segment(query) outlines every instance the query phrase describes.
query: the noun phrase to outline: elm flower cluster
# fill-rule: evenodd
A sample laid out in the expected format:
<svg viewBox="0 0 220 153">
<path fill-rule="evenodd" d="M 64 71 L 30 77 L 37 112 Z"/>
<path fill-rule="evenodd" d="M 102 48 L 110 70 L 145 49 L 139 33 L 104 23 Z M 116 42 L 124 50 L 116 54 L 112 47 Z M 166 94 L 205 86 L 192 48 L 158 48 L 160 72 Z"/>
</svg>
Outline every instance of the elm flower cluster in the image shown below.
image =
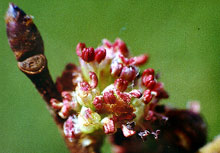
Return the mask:
<svg viewBox="0 0 220 153">
<path fill-rule="evenodd" d="M 155 114 L 152 110 L 150 104 L 157 104 L 161 98 L 168 98 L 168 94 L 164 89 L 163 83 L 157 81 L 157 76 L 152 68 L 145 69 L 142 73 L 139 67 L 145 64 L 148 60 L 148 55 L 143 54 L 143 55 L 132 57 L 129 50 L 124 42 L 120 39 L 116 39 L 114 43 L 109 42 L 108 40 L 104 39 L 101 46 L 99 46 L 95 49 L 91 47 L 87 48 L 84 43 L 79 43 L 76 48 L 76 54 L 78 54 L 80 66 L 68 64 L 61 77 L 57 78 L 56 84 L 59 91 L 62 93 L 63 101 L 59 101 L 55 99 L 51 99 L 50 102 L 52 106 L 58 113 L 61 118 L 66 119 L 63 129 L 66 136 L 71 141 L 85 135 L 91 134 L 97 131 L 101 131 L 105 134 L 114 134 L 117 130 L 121 129 L 125 138 L 136 134 L 142 137 L 151 133 L 146 129 L 138 133 L 137 133 L 136 128 L 137 124 L 139 128 L 143 118 L 148 121 L 151 120 L 155 120 Z M 157 138 L 159 132 L 160 131 L 150 132 Z"/>
</svg>

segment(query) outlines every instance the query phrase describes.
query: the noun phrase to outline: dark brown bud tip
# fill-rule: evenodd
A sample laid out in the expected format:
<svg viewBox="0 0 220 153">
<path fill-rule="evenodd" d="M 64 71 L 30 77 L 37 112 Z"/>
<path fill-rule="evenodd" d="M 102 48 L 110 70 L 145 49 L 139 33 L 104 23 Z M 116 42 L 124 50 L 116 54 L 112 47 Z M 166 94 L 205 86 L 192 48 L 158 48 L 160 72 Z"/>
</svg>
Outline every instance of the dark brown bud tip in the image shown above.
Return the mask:
<svg viewBox="0 0 220 153">
<path fill-rule="evenodd" d="M 39 54 L 43 54 L 44 50 L 43 42 L 39 32 L 36 27 L 32 20 L 32 17 L 28 15 L 22 10 L 17 6 L 10 2 L 8 10 L 6 14 L 5 20 L 7 28 L 7 33 L 8 39 L 10 46 L 14 53 L 18 61 L 22 61 L 31 56 Z"/>
</svg>

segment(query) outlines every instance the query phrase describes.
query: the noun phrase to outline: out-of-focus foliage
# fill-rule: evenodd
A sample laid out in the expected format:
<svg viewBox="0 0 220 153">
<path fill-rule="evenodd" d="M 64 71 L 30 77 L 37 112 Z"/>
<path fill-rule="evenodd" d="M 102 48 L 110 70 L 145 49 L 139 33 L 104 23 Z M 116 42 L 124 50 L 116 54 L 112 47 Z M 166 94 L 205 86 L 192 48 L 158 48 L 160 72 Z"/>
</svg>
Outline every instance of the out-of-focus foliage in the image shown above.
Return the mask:
<svg viewBox="0 0 220 153">
<path fill-rule="evenodd" d="M 207 122 L 209 133 L 209 140 L 220 132 L 220 123 L 218 118 L 220 106 L 220 13 L 219 9 L 220 1 L 216 0 L 188 0 L 184 1 L 180 0 L 161 0 L 131 1 L 101 0 L 65 1 L 53 0 L 55 1 L 43 0 L 37 1 L 15 0 L 14 2 L 27 13 L 34 16 L 34 21 L 41 33 L 44 40 L 46 55 L 48 59 L 51 73 L 54 79 L 60 74 L 66 63 L 71 62 L 77 63 L 77 57 L 75 53 L 75 47 L 78 42 L 84 42 L 89 46 L 96 47 L 104 37 L 114 42 L 115 38 L 119 37 L 126 42 L 133 54 L 137 55 L 145 52 L 150 54 L 150 64 L 145 67 L 151 67 L 161 74 L 161 81 L 165 82 L 165 87 L 170 94 L 170 98 L 163 102 L 172 106 L 185 108 L 187 101 L 193 100 L 197 100 L 201 102 L 201 111 Z M 1 0 L 0 5 L 0 105 L 0 153 L 10 152 L 23 153 L 53 153 L 57 152 L 68 153 L 64 143 L 54 123 L 47 110 L 43 101 L 29 80 L 18 70 L 14 56 L 10 49 L 7 41 L 4 21 L 3 19 L 8 6 L 9 1 L 5 0 Z"/>
</svg>

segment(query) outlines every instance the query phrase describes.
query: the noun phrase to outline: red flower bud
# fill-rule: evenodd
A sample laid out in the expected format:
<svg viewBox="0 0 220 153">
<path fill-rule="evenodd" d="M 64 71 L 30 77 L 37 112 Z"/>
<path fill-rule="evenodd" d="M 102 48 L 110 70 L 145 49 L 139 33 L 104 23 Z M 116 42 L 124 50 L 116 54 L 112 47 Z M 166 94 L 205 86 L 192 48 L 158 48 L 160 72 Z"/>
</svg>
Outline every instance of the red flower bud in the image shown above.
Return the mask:
<svg viewBox="0 0 220 153">
<path fill-rule="evenodd" d="M 133 81 L 136 77 L 137 73 L 136 69 L 135 68 L 131 66 L 129 67 L 125 66 L 125 68 L 124 66 L 120 75 L 120 79 L 121 78 L 128 81 L 129 82 Z"/>
<path fill-rule="evenodd" d="M 104 93 L 104 99 L 105 103 L 110 104 L 114 104 L 116 101 L 117 100 L 114 94 L 114 91 L 111 90 Z"/>
<path fill-rule="evenodd" d="M 118 79 L 116 79 L 114 83 L 114 87 L 120 91 L 122 92 L 126 90 L 128 85 L 128 81 L 124 80 L 120 78 Z"/>
<path fill-rule="evenodd" d="M 99 64 L 103 59 L 104 61 L 104 59 L 106 55 L 106 50 L 103 48 L 97 48 L 95 51 L 95 59 Z"/>
<path fill-rule="evenodd" d="M 85 43 L 78 43 L 76 49 L 76 53 L 80 58 L 82 55 L 82 50 L 86 47 Z"/>
<path fill-rule="evenodd" d="M 98 84 L 98 79 L 96 73 L 92 72 L 89 72 L 89 74 L 91 82 L 90 84 L 91 88 L 96 88 Z"/>
<path fill-rule="evenodd" d="M 95 57 L 95 55 L 94 48 L 90 48 L 92 47 L 88 48 L 84 48 L 82 51 L 82 56 L 81 57 L 84 61 L 89 62 L 93 61 Z"/>
</svg>

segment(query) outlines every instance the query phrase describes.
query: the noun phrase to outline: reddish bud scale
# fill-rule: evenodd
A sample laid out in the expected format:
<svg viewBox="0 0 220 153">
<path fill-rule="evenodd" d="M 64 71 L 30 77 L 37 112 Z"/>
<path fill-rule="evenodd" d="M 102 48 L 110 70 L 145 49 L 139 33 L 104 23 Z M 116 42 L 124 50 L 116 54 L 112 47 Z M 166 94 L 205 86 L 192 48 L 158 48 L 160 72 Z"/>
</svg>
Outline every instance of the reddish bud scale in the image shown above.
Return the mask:
<svg viewBox="0 0 220 153">
<path fill-rule="evenodd" d="M 91 88 L 96 88 L 98 84 L 98 79 L 96 73 L 92 72 L 89 72 L 90 80 L 91 80 L 90 84 Z"/>
<path fill-rule="evenodd" d="M 146 69 L 145 69 L 142 75 L 153 75 L 154 77 L 155 71 L 154 73 L 154 69 L 150 68 Z"/>
<path fill-rule="evenodd" d="M 128 85 L 128 81 L 124 80 L 120 78 L 118 79 L 116 79 L 114 83 L 114 87 L 118 90 L 122 92 L 126 90 Z"/>
<path fill-rule="evenodd" d="M 117 100 L 114 94 L 114 91 L 110 90 L 110 91 L 104 93 L 104 102 L 108 104 L 115 104 Z"/>
<path fill-rule="evenodd" d="M 81 57 L 85 62 L 89 62 L 94 61 L 95 55 L 94 48 L 90 48 L 92 47 L 88 48 L 84 48 L 82 51 L 82 53 Z"/>
<path fill-rule="evenodd" d="M 76 53 L 80 58 L 82 55 L 82 50 L 86 47 L 85 43 L 78 43 L 76 49 Z"/>
<path fill-rule="evenodd" d="M 103 59 L 104 61 L 104 59 L 106 56 L 106 50 L 103 48 L 97 48 L 95 51 L 95 62 L 96 60 L 99 64 Z"/>
<path fill-rule="evenodd" d="M 128 81 L 129 82 L 133 81 L 136 77 L 137 73 L 136 69 L 134 67 L 130 66 L 129 67 L 125 66 L 125 68 L 124 66 L 121 72 L 120 77 L 121 78 Z"/>
</svg>

